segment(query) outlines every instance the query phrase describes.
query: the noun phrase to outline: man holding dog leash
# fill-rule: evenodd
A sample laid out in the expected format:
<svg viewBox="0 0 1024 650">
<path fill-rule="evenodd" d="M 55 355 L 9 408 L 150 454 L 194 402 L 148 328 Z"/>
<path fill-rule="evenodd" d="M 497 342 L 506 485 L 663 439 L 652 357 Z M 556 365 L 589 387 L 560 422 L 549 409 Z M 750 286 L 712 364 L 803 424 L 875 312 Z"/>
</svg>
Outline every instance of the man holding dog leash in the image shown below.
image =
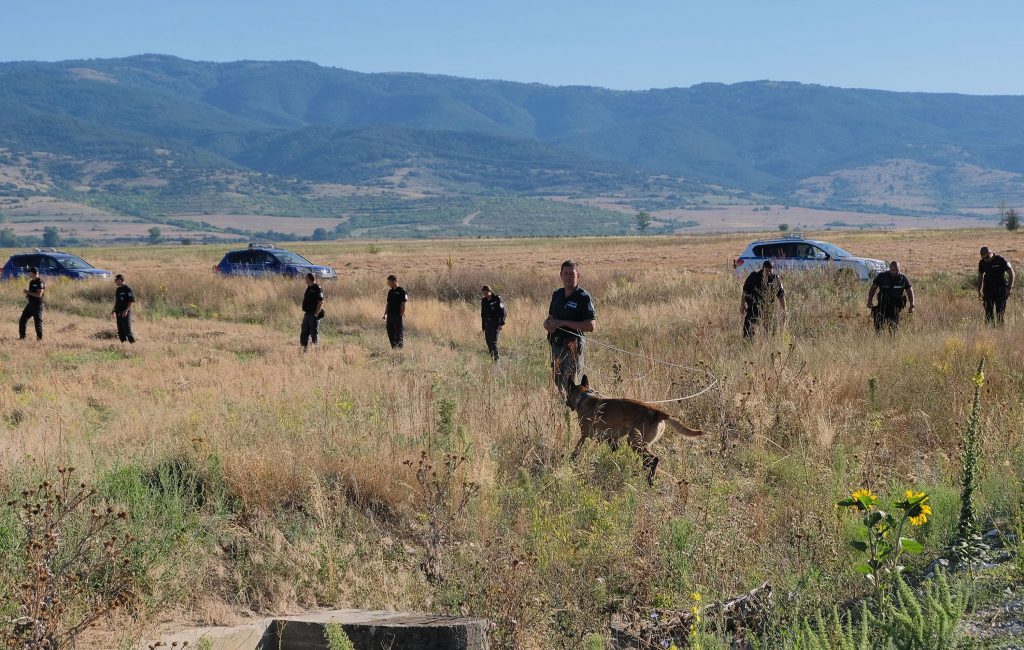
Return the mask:
<svg viewBox="0 0 1024 650">
<path fill-rule="evenodd" d="M 580 276 L 578 269 L 578 263 L 572 260 L 566 260 L 561 264 L 560 275 L 563 286 L 553 293 L 549 309 L 549 315 L 542 325 L 548 333 L 548 340 L 551 346 L 553 378 L 557 387 L 563 394 L 567 394 L 570 386 L 580 383 L 584 370 L 584 352 L 585 332 L 593 332 L 595 328 L 595 312 L 593 300 L 590 294 L 578 285 Z"/>
</svg>

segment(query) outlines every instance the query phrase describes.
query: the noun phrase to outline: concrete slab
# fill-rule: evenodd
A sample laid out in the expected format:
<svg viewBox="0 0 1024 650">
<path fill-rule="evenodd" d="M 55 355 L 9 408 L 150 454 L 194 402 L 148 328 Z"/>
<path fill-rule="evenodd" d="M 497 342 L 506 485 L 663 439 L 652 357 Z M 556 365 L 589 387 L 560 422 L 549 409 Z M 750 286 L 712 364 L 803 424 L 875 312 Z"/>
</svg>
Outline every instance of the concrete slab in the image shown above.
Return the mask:
<svg viewBox="0 0 1024 650">
<path fill-rule="evenodd" d="M 163 636 L 161 648 L 171 647 L 177 641 L 177 648 L 183 647 L 210 650 L 328 650 L 325 634 L 326 627 L 331 624 L 340 625 L 357 650 L 488 650 L 487 634 L 489 623 L 486 619 L 455 617 L 428 614 L 352 609 L 342 609 L 307 613 L 303 615 L 262 619 L 234 627 L 208 628 L 194 628 Z M 143 641 L 137 647 L 141 650 L 148 650 L 155 641 Z"/>
</svg>

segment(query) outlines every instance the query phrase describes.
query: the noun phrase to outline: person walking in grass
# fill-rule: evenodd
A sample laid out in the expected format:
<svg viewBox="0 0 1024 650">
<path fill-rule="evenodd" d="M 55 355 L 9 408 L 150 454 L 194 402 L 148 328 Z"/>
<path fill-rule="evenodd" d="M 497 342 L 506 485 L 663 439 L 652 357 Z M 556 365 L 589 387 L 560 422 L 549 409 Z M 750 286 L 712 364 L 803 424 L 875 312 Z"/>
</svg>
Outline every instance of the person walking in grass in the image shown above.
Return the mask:
<svg viewBox="0 0 1024 650">
<path fill-rule="evenodd" d="M 981 257 L 978 267 L 978 298 L 984 304 L 986 324 L 1003 326 L 1006 303 L 1011 292 L 1015 278 L 1015 273 L 1009 262 L 1001 256 L 991 252 L 988 247 L 981 247 L 980 252 Z"/>
<path fill-rule="evenodd" d="M 907 276 L 903 274 L 897 261 L 892 261 L 888 271 L 880 273 L 876 276 L 871 286 L 867 300 L 867 305 L 871 312 L 876 333 L 881 333 L 883 327 L 888 327 L 890 335 L 895 335 L 899 326 L 901 313 L 905 306 L 909 303 L 908 313 L 913 313 L 915 308 L 915 298 L 912 286 Z M 874 305 L 874 297 L 878 292 L 878 304 Z"/>
<path fill-rule="evenodd" d="M 494 294 L 488 285 L 484 285 L 481 290 L 482 294 L 481 303 L 481 311 L 482 329 L 484 333 L 485 341 L 493 361 L 497 362 L 499 358 L 498 347 L 498 339 L 501 329 L 505 325 L 506 313 L 505 304 L 499 295 Z"/>
<path fill-rule="evenodd" d="M 300 342 L 303 352 L 307 352 L 310 339 L 315 347 L 318 343 L 318 331 L 319 321 L 323 316 L 323 310 L 325 299 L 322 288 L 316 283 L 314 274 L 310 272 L 305 275 L 306 287 L 303 298 L 302 304 L 303 318 L 300 331 Z"/>
<path fill-rule="evenodd" d="M 757 325 L 763 318 L 777 299 L 781 308 L 783 320 L 785 319 L 787 307 L 785 289 L 779 276 L 773 272 L 773 266 L 771 262 L 766 260 L 763 264 L 761 269 L 750 273 L 745 281 L 742 289 L 741 304 L 741 312 L 744 317 L 742 334 L 745 340 L 752 339 Z"/>
<path fill-rule="evenodd" d="M 402 349 L 404 344 L 404 317 L 408 300 L 408 292 L 400 286 L 395 275 L 390 275 L 386 278 L 389 289 L 387 294 L 385 314 L 381 317 L 386 323 L 386 328 L 390 344 L 393 349 Z"/>
<path fill-rule="evenodd" d="M 19 320 L 19 340 L 26 340 L 26 333 L 27 323 L 30 317 L 33 321 L 37 339 L 41 341 L 43 337 L 43 313 L 44 309 L 43 298 L 46 287 L 45 282 L 40 278 L 37 267 L 32 266 L 27 269 L 30 281 L 27 289 L 23 289 L 23 293 L 27 299 L 27 303 Z"/>
<path fill-rule="evenodd" d="M 135 301 L 134 293 L 130 286 L 126 285 L 122 274 L 116 274 L 114 280 L 116 286 L 114 307 L 111 312 L 111 317 L 115 318 L 116 322 L 118 339 L 123 343 L 127 341 L 130 345 L 136 342 L 132 330 L 132 311 Z"/>
<path fill-rule="evenodd" d="M 573 384 L 580 384 L 584 371 L 585 333 L 594 331 L 596 316 L 594 302 L 590 294 L 579 286 L 579 264 L 572 260 L 566 260 L 561 265 L 560 276 L 563 286 L 553 292 L 549 308 L 549 315 L 542 325 L 548 333 L 548 340 L 551 347 L 552 369 L 553 380 L 560 391 L 566 395 Z"/>
</svg>

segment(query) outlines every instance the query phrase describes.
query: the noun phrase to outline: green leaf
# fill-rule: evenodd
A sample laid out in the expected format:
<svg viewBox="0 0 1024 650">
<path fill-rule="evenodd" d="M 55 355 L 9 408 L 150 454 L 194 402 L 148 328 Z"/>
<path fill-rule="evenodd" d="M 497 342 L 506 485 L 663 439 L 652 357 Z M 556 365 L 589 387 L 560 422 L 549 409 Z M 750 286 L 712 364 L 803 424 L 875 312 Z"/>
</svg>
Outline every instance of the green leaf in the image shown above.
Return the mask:
<svg viewBox="0 0 1024 650">
<path fill-rule="evenodd" d="M 854 571 L 858 573 L 866 575 L 870 575 L 873 573 L 873 569 L 869 566 L 865 564 L 859 564 L 854 567 Z"/>
<path fill-rule="evenodd" d="M 859 551 L 866 552 L 868 549 L 868 543 L 861 541 L 854 540 L 849 542 L 850 546 Z"/>
<path fill-rule="evenodd" d="M 900 546 L 903 551 L 911 553 L 919 553 L 923 551 L 923 545 L 911 538 L 901 537 L 900 540 Z"/>
<path fill-rule="evenodd" d="M 858 501 L 851 498 L 847 498 L 838 502 L 837 505 L 841 507 L 854 507 L 858 505 Z"/>
</svg>

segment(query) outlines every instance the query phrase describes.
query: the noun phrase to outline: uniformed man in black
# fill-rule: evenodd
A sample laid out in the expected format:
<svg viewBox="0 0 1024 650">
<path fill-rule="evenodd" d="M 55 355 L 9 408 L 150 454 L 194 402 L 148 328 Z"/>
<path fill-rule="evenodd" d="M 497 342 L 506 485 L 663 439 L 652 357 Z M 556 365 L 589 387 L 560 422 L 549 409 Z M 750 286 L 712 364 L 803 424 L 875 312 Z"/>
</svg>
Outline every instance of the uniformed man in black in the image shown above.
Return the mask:
<svg viewBox="0 0 1024 650">
<path fill-rule="evenodd" d="M 30 318 L 33 319 L 37 340 L 43 340 L 43 296 L 45 292 L 45 284 L 39 276 L 37 268 L 33 266 L 27 269 L 30 280 L 28 288 L 23 290 L 23 294 L 26 296 L 27 302 L 19 321 L 19 339 L 25 339 L 27 322 Z"/>
<path fill-rule="evenodd" d="M 485 336 L 485 341 L 493 361 L 497 362 L 499 358 L 497 343 L 501 328 L 505 325 L 506 311 L 504 303 L 499 295 L 494 294 L 488 284 L 482 287 L 481 311 L 482 329 Z"/>
<path fill-rule="evenodd" d="M 310 339 L 314 345 L 318 345 L 318 330 L 319 320 L 323 317 L 324 295 L 322 288 L 316 283 L 314 274 L 310 272 L 305 277 L 306 287 L 302 303 L 303 318 L 300 333 L 300 343 L 304 352 L 308 351 L 308 346 Z"/>
<path fill-rule="evenodd" d="M 386 301 L 386 310 L 382 320 L 386 320 L 386 327 L 389 340 L 393 349 L 402 349 L 404 342 L 404 317 L 408 295 L 405 289 L 400 286 L 395 275 L 389 275 L 387 281 L 389 288 Z"/>
<path fill-rule="evenodd" d="M 980 252 L 981 257 L 978 268 L 978 291 L 979 299 L 984 303 L 986 323 L 1002 325 L 1004 321 L 1004 314 L 1007 300 L 1011 292 L 1015 278 L 1014 270 L 1008 261 L 1000 255 L 994 254 L 986 247 L 981 247 Z"/>
<path fill-rule="evenodd" d="M 122 274 L 116 274 L 114 280 L 116 286 L 115 293 L 115 303 L 110 315 L 116 319 L 118 339 L 123 343 L 127 342 L 134 345 L 135 340 L 132 330 L 132 319 L 131 311 L 135 301 L 133 290 L 124 283 L 124 278 Z"/>
<path fill-rule="evenodd" d="M 559 390 L 566 394 L 570 388 L 570 380 L 578 385 L 584 372 L 585 332 L 593 332 L 595 328 L 595 310 L 593 300 L 590 294 L 578 285 L 580 276 L 577 261 L 567 260 L 561 264 L 560 275 L 563 287 L 554 291 L 549 308 L 549 315 L 542 325 L 548 333 L 548 339 L 551 346 L 553 378 Z"/>
<path fill-rule="evenodd" d="M 913 313 L 915 308 L 915 300 L 912 286 L 907 276 L 901 273 L 898 261 L 892 261 L 888 271 L 880 273 L 874 278 L 867 300 L 867 306 L 872 312 L 873 321 L 876 333 L 880 333 L 883 327 L 887 326 L 891 335 L 895 335 L 899 325 L 901 313 L 905 305 L 909 304 L 908 313 Z M 877 305 L 872 304 L 876 291 L 879 297 Z"/>
<path fill-rule="evenodd" d="M 777 298 L 782 309 L 783 319 L 786 315 L 786 303 L 785 292 L 781 279 L 778 275 L 772 272 L 773 266 L 771 262 L 766 260 L 763 264 L 761 270 L 750 273 L 744 283 L 742 291 L 741 306 L 741 312 L 744 316 L 743 329 L 743 338 L 750 339 L 754 336 L 755 327 L 768 312 Z"/>
</svg>

